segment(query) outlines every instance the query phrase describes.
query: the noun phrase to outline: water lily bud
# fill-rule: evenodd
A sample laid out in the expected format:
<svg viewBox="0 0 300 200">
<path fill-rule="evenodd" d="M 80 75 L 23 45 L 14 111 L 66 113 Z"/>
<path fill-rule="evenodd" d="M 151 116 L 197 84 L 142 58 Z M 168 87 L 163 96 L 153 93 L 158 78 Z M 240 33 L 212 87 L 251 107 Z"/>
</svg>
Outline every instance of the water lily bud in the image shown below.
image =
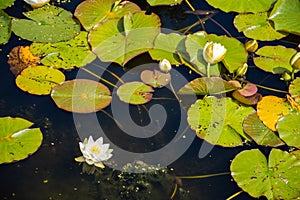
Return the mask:
<svg viewBox="0 0 300 200">
<path fill-rule="evenodd" d="M 227 51 L 227 50 L 224 46 L 219 43 L 209 42 L 207 42 L 204 47 L 203 52 L 203 56 L 204 60 L 208 63 L 213 64 L 217 63 L 223 60 Z"/>
<path fill-rule="evenodd" d="M 294 69 L 300 70 L 300 52 L 299 52 L 295 54 L 291 59 L 290 63 Z"/>
<path fill-rule="evenodd" d="M 255 40 L 250 40 L 246 42 L 245 45 L 246 50 L 250 52 L 255 52 L 257 50 L 258 46 L 258 42 Z"/>
<path fill-rule="evenodd" d="M 289 73 L 285 71 L 285 73 L 284 71 L 280 79 L 281 80 L 285 81 L 289 81 L 293 78 L 292 77 Z"/>
<path fill-rule="evenodd" d="M 33 8 L 37 8 L 41 7 L 46 4 L 49 3 L 50 0 L 23 0 L 28 4 L 30 4 Z"/>
<path fill-rule="evenodd" d="M 248 68 L 248 64 L 246 63 L 243 64 L 243 65 L 239 67 L 236 71 L 236 76 L 242 76 L 246 74 Z"/>
<path fill-rule="evenodd" d="M 161 71 L 166 73 L 170 71 L 172 67 L 170 63 L 167 59 L 163 59 L 163 60 L 159 62 L 159 67 Z"/>
</svg>

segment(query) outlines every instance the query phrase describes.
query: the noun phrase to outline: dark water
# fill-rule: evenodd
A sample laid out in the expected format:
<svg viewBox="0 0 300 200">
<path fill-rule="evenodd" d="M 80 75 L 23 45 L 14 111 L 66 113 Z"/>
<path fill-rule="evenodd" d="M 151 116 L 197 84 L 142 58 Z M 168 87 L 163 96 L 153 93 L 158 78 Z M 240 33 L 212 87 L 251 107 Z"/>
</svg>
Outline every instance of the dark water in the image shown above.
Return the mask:
<svg viewBox="0 0 300 200">
<path fill-rule="evenodd" d="M 29 120 L 35 123 L 34 127 L 40 127 L 44 137 L 42 145 L 38 151 L 25 160 L 13 163 L 0 165 L 0 199 L 37 200 L 52 199 L 71 200 L 86 200 L 105 199 L 99 188 L 100 184 L 94 181 L 94 176 L 82 173 L 82 166 L 74 161 L 74 157 L 81 155 L 78 145 L 80 140 L 74 122 L 72 113 L 66 112 L 57 108 L 49 96 L 38 96 L 27 94 L 16 87 L 14 75 L 10 72 L 7 62 L 7 55 L 14 46 L 31 44 L 29 42 L 20 40 L 13 34 L 10 42 L 2 47 L 0 54 L 0 117 L 4 116 L 21 117 Z M 173 169 L 173 174 L 180 176 L 209 174 L 229 171 L 230 162 L 240 150 L 254 147 L 223 148 L 215 146 L 207 156 L 201 159 L 198 156 L 199 148 L 203 144 L 202 140 L 195 138 L 188 150 L 177 160 L 168 166 Z M 155 150 L 168 143 L 172 138 L 171 133 L 179 126 L 176 124 L 178 103 L 171 100 L 155 100 L 146 105 L 147 110 L 156 103 L 164 105 L 169 114 L 166 125 L 161 133 L 151 139 L 137 140 L 123 134 L 109 117 L 101 112 L 96 114 L 103 125 L 103 129 L 110 139 L 123 148 L 139 152 L 144 152 Z M 229 174 L 217 177 L 202 179 L 186 179 L 182 181 L 182 188 L 189 193 L 188 199 L 197 200 L 225 199 L 240 190 Z M 195 16 L 182 14 L 188 9 L 187 5 L 168 7 L 149 8 L 144 1 L 134 1 L 143 8 L 161 15 L 163 27 L 171 29 L 178 30 L 191 24 L 198 20 Z M 275 85 L 279 89 L 285 89 L 285 83 L 278 81 L 279 77 L 269 75 L 259 70 L 251 69 L 247 75 L 248 79 L 256 83 L 267 84 L 271 87 Z M 231 26 L 233 15 L 219 13 L 213 17 L 224 26 L 235 37 L 239 37 L 244 42 L 244 38 Z M 137 124 L 146 125 L 150 122 L 146 110 L 142 107 L 131 107 L 131 115 Z M 5 10 L 12 16 L 20 17 L 20 11 L 24 11 L 29 8 L 21 1 L 17 1 L 15 6 Z M 206 32 L 218 34 L 225 34 L 223 30 L 210 21 L 206 21 Z M 133 66 L 151 61 L 147 55 L 128 63 L 128 67 Z M 190 1 L 197 9 L 212 10 L 204 1 Z M 61 4 L 61 6 L 73 12 L 76 7 L 81 1 L 75 0 L 71 3 Z M 180 68 L 180 73 L 190 80 L 197 76 L 193 74 L 189 75 L 189 70 L 185 68 Z M 168 90 L 160 89 L 155 95 L 175 98 Z M 110 66 L 109 69 L 121 76 L 126 72 L 120 67 Z M 161 196 L 149 197 L 149 199 L 159 199 L 164 200 L 169 198 L 170 193 L 162 193 Z M 248 200 L 253 198 L 243 193 L 234 199 Z M 68 79 L 75 78 L 77 70 L 66 72 Z M 103 74 L 108 80 L 115 81 L 107 74 Z M 194 134 L 192 130 L 187 130 L 186 135 Z M 264 90 L 259 91 L 264 94 L 272 94 Z M 202 30 L 197 26 L 192 31 Z M 110 106 L 104 110 L 110 113 Z M 94 79 L 88 74 L 87 78 Z M 168 189 L 173 189 L 171 185 Z"/>
</svg>

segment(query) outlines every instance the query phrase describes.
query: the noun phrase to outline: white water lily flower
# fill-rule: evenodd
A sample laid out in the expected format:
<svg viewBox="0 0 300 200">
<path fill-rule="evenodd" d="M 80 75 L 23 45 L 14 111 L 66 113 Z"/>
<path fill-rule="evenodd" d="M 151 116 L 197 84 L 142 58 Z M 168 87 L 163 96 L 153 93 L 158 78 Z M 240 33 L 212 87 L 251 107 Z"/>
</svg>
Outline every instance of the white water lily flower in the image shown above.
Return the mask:
<svg viewBox="0 0 300 200">
<path fill-rule="evenodd" d="M 166 73 L 170 71 L 172 67 L 170 63 L 167 59 L 163 59 L 163 60 L 159 62 L 159 67 L 161 71 Z"/>
<path fill-rule="evenodd" d="M 223 60 L 227 51 L 227 50 L 224 46 L 219 43 L 215 43 L 211 41 L 212 42 L 207 42 L 204 47 L 203 52 L 203 56 L 204 60 L 208 63 L 213 64 L 217 63 Z"/>
<path fill-rule="evenodd" d="M 28 4 L 30 4 L 33 8 L 37 8 L 41 7 L 46 4 L 49 3 L 50 0 L 23 0 Z"/>
<path fill-rule="evenodd" d="M 97 167 L 103 168 L 105 167 L 102 162 L 105 161 L 106 161 L 112 157 L 112 153 L 113 149 L 109 149 L 109 145 L 111 144 L 103 144 L 103 139 L 102 137 L 98 138 L 95 142 L 92 137 L 93 136 L 89 136 L 89 138 L 84 140 L 84 142 L 79 142 L 79 146 L 81 151 L 83 155 L 77 158 L 75 158 L 76 161 L 81 162 L 85 162 L 90 165 L 94 165 Z"/>
</svg>

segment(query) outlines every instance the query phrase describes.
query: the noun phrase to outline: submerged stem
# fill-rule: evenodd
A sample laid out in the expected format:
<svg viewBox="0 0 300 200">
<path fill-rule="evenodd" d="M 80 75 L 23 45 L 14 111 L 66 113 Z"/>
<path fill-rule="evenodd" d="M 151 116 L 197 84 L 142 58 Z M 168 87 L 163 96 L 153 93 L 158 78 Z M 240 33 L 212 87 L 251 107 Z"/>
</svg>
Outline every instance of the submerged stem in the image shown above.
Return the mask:
<svg viewBox="0 0 300 200">
<path fill-rule="evenodd" d="M 106 83 L 116 88 L 118 88 L 116 85 L 110 82 L 105 79 L 104 79 L 91 71 L 83 67 L 80 69 L 82 69 L 93 76 Z"/>
<path fill-rule="evenodd" d="M 192 11 L 195 11 L 195 9 L 191 4 L 189 1 L 190 0 L 185 0 L 185 1 L 188 5 Z"/>
<path fill-rule="evenodd" d="M 123 84 L 125 83 L 118 75 L 111 71 L 101 66 L 96 64 L 91 64 L 102 69 L 106 71 L 111 74 L 111 75 L 117 79 Z"/>
<path fill-rule="evenodd" d="M 244 191 L 240 190 L 242 191 L 237 192 L 226 199 L 226 200 L 230 200 L 242 193 Z"/>
<path fill-rule="evenodd" d="M 186 179 L 197 179 L 212 177 L 224 175 L 230 174 L 230 172 L 221 172 L 223 173 L 210 174 L 204 175 L 188 176 L 177 176 L 177 178 Z"/>
<path fill-rule="evenodd" d="M 170 197 L 170 200 L 174 199 L 175 195 L 177 191 L 178 187 L 177 183 L 176 183 L 173 191 Z"/>
</svg>

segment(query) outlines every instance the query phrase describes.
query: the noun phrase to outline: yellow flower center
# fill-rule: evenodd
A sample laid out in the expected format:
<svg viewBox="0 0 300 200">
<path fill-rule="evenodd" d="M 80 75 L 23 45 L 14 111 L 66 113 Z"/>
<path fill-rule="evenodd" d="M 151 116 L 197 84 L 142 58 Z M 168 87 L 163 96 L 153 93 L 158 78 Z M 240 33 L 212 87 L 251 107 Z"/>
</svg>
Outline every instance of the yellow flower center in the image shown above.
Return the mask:
<svg viewBox="0 0 300 200">
<path fill-rule="evenodd" d="M 96 146 L 93 146 L 90 148 L 90 152 L 93 153 L 100 154 L 101 150 Z"/>
</svg>

